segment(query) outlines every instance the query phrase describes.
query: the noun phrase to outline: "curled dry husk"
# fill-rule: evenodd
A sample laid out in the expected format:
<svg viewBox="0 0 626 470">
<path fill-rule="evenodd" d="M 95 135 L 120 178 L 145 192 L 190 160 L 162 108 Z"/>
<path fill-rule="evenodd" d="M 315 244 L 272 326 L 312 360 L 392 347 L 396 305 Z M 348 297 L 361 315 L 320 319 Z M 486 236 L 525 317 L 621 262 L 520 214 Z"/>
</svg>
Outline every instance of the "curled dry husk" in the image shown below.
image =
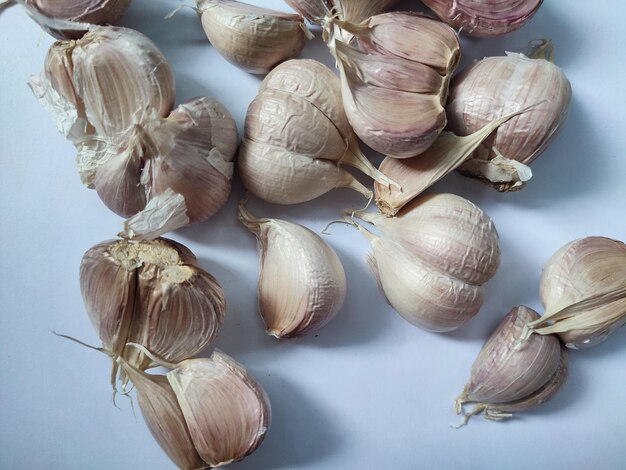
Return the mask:
<svg viewBox="0 0 626 470">
<path fill-rule="evenodd" d="M 453 79 L 450 90 L 450 95 L 446 109 L 448 117 L 448 129 L 456 134 L 465 136 L 475 132 L 497 117 L 505 115 L 522 108 L 532 108 L 503 124 L 486 140 L 479 147 L 471 158 L 460 167 L 460 171 L 466 175 L 488 181 L 499 191 L 517 190 L 525 186 L 517 182 L 495 181 L 488 176 L 501 156 L 528 165 L 547 148 L 562 126 L 566 118 L 571 98 L 571 86 L 563 71 L 549 61 L 542 58 L 530 58 L 518 53 L 510 53 L 502 57 L 488 57 L 474 64 Z M 539 51 L 548 56 L 552 55 L 552 44 L 547 44 Z"/>
<path fill-rule="evenodd" d="M 449 78 L 457 66 L 460 58 L 460 47 L 457 35 L 451 28 L 443 23 L 417 14 L 393 12 L 374 16 L 359 24 L 354 24 L 331 19 L 325 26 L 325 38 L 336 59 L 341 76 L 343 101 L 347 116 L 354 131 L 365 143 L 378 152 L 398 158 L 404 158 L 418 155 L 431 146 L 446 124 L 445 104 L 447 96 Z"/>
<path fill-rule="evenodd" d="M 154 240 L 138 242 L 123 240 L 112 240 L 103 242 L 89 249 L 83 257 L 80 270 L 80 287 L 87 312 L 102 342 L 103 348 L 114 356 L 120 356 L 133 366 L 144 369 L 155 365 L 141 351 L 126 346 L 127 341 L 139 343 L 166 360 L 177 362 L 191 357 L 202 351 L 217 335 L 221 327 L 226 309 L 223 291 L 214 277 L 200 268 L 194 255 L 185 246 L 167 239 L 162 238 Z M 114 362 L 113 381 L 117 366 Z"/>
<path fill-rule="evenodd" d="M 78 148 L 77 163 L 82 182 L 96 191 L 107 207 L 119 215 L 130 218 L 125 225 L 124 236 L 138 239 L 153 238 L 187 224 L 207 219 L 224 205 L 230 192 L 237 141 L 236 125 L 229 113 L 216 99 L 204 97 L 196 98 L 172 110 L 174 99 L 174 79 L 170 66 L 154 44 L 147 37 L 131 29 L 95 27 L 80 40 L 57 42 L 49 50 L 42 76 L 31 80 L 31 88 L 55 118 L 59 129 Z"/>
<path fill-rule="evenodd" d="M 528 340 L 523 339 L 526 324 L 538 318 L 538 314 L 532 309 L 521 306 L 512 309 L 486 341 L 472 367 L 471 377 L 462 394 L 457 398 L 456 405 L 457 414 L 463 413 L 463 405 L 467 403 L 475 404 L 474 409 L 465 415 L 465 423 L 471 416 L 483 412 L 486 419 L 499 420 L 511 417 L 513 412 L 522 411 L 544 403 L 557 393 L 565 382 L 567 375 L 567 352 L 555 335 L 543 336 L 535 336 Z"/>
<path fill-rule="evenodd" d="M 431 194 L 415 199 L 394 218 L 388 218 L 376 213 L 355 212 L 355 216 L 376 226 L 381 235 L 375 235 L 358 225 L 359 230 L 366 235 L 372 246 L 372 251 L 367 260 L 381 290 L 392 307 L 409 322 L 427 330 L 441 332 L 456 329 L 478 312 L 483 302 L 483 284 L 494 275 L 499 265 L 500 255 L 497 232 L 493 223 L 485 213 L 469 201 L 451 194 Z"/>
<path fill-rule="evenodd" d="M 423 0 L 423 3 L 433 10 L 441 20 L 458 29 L 466 35 L 478 37 L 489 37 L 501 35 L 517 30 L 529 21 L 542 4 L 543 0 Z"/>
<path fill-rule="evenodd" d="M 258 291 L 259 301 L 259 310 L 265 324 L 267 333 L 278 338 L 303 336 L 324 326 L 334 318 L 342 307 L 346 294 L 346 277 L 342 264 L 334 250 L 316 234 L 304 226 L 277 219 L 255 218 L 244 206 L 243 201 L 239 206 L 239 217 L 242 223 L 257 237 L 261 259 L 261 265 Z"/>
<path fill-rule="evenodd" d="M 626 323 L 626 243 L 608 238 L 593 236 L 571 242 L 563 247 L 553 255 L 544 268 L 540 288 L 541 299 L 545 309 L 544 315 L 539 319 L 530 323 L 529 333 L 546 334 L 558 334 L 568 348 L 579 349 L 589 347 L 602 342 L 614 331 Z"/>
<path fill-rule="evenodd" d="M 271 71 L 263 81 L 258 94 L 249 106 L 246 117 L 244 137 L 238 154 L 238 169 L 244 185 L 252 194 L 266 201 L 278 204 L 293 204 L 312 200 L 337 187 L 350 187 L 370 198 L 373 194 L 340 165 L 352 165 L 386 185 L 393 183 L 376 170 L 359 149 L 357 139 L 348 122 L 341 104 L 340 79 L 321 63 L 311 60 L 291 60 L 281 64 Z"/>
<path fill-rule="evenodd" d="M 271 418 L 270 402 L 264 390 L 245 369 L 242 365 L 217 349 L 208 359 L 189 359 L 176 364 L 168 364 L 155 359 L 161 365 L 172 368 L 166 375 L 150 375 L 135 368 L 123 360 L 119 360 L 121 366 L 129 376 L 136 388 L 138 401 L 145 421 L 155 439 L 174 463 L 183 470 L 191 470 L 219 467 L 242 459 L 254 451 L 262 442 L 270 426 Z"/>
<path fill-rule="evenodd" d="M 220 54 L 232 63 L 251 73 L 265 74 L 278 64 L 298 55 L 312 35 L 304 24 L 304 20 L 300 15 L 284 13 L 232 0 L 196 0 L 203 27 L 207 37 Z"/>
<path fill-rule="evenodd" d="M 289 5 L 312 22 L 319 24 L 323 23 L 332 17 L 353 23 L 358 23 L 384 11 L 398 1 L 396 0 L 285 0 Z"/>
</svg>

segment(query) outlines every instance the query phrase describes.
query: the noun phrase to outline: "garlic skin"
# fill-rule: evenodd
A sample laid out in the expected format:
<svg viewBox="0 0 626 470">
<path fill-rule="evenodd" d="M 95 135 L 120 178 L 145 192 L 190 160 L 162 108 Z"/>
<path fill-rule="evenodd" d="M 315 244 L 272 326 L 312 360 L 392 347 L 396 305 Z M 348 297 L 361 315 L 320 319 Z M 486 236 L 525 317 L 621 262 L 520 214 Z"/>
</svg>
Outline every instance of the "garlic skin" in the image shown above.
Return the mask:
<svg viewBox="0 0 626 470">
<path fill-rule="evenodd" d="M 251 73 L 258 74 L 266 74 L 278 64 L 298 55 L 312 36 L 304 24 L 304 20 L 300 15 L 285 13 L 255 6 L 233 0 L 196 0 L 203 28 L 209 40 L 222 56 L 232 63 Z"/>
<path fill-rule="evenodd" d="M 294 204 L 309 201 L 337 187 L 351 187 L 369 198 L 373 194 L 339 165 L 345 164 L 354 166 L 368 175 L 387 184 L 393 183 L 376 170 L 359 149 L 356 137 L 349 124 L 341 105 L 340 79 L 321 63 L 311 60 L 290 60 L 279 65 L 268 74 L 260 86 L 259 93 L 249 106 L 245 122 L 245 132 L 237 160 L 239 172 L 244 185 L 249 192 L 266 201 L 278 204 Z"/>
<path fill-rule="evenodd" d="M 125 346 L 129 341 L 143 345 L 155 354 L 169 361 L 180 361 L 198 354 L 216 337 L 222 325 L 226 309 L 223 291 L 213 276 L 198 267 L 196 258 L 186 247 L 170 240 L 161 238 L 147 242 L 135 242 L 124 240 L 112 240 L 103 242 L 89 249 L 83 257 L 80 270 L 80 287 L 86 310 L 103 344 L 103 348 L 114 356 L 120 356 L 133 366 L 143 370 L 154 365 L 141 351 Z"/>
<path fill-rule="evenodd" d="M 556 333 L 569 348 L 580 349 L 593 346 L 606 340 L 611 333 L 626 323 L 626 244 L 620 241 L 604 237 L 592 236 L 570 242 L 554 254 L 544 267 L 540 287 L 541 300 L 546 312 L 540 319 L 529 324 L 531 331 L 542 335 Z"/>
<path fill-rule="evenodd" d="M 485 414 L 485 417 L 498 420 L 507 417 L 506 413 L 540 404 L 553 396 L 564 383 L 567 369 L 566 353 L 556 336 L 534 336 L 526 340 L 522 337 L 527 323 L 540 317 L 535 311 L 526 307 L 521 306 L 513 309 L 509 312 L 484 344 L 472 367 L 471 376 L 463 392 L 457 400 L 457 413 L 461 414 L 463 403 L 476 403 L 476 408 L 466 418 L 490 408 L 491 414 Z"/>
<path fill-rule="evenodd" d="M 381 13 L 398 1 L 396 0 L 286 0 L 287 4 L 304 16 L 312 22 L 318 24 L 322 24 L 325 19 L 334 13 L 339 19 L 353 23 L 359 23 L 376 14 Z"/>
<path fill-rule="evenodd" d="M 372 246 L 372 251 L 367 260 L 382 292 L 392 307 L 405 319 L 416 326 L 430 331 L 444 332 L 456 329 L 475 315 L 481 307 L 483 298 L 483 284 L 494 275 L 499 265 L 500 255 L 497 232 L 492 222 L 483 211 L 467 200 L 451 194 L 429 194 L 416 199 L 404 208 L 396 217 L 388 218 L 380 214 L 357 212 L 355 216 L 376 226 L 381 235 L 374 235 L 359 225 L 360 231 L 368 238 Z"/>
<path fill-rule="evenodd" d="M 346 294 L 346 276 L 340 260 L 335 252 L 320 236 L 303 226 L 278 219 L 256 218 L 240 203 L 239 208 L 239 217 L 242 223 L 257 237 L 261 260 L 258 294 L 259 298 L 259 311 L 263 319 L 268 334 L 277 338 L 287 338 L 304 336 L 325 326 L 337 315 L 343 304 Z"/>
<path fill-rule="evenodd" d="M 543 0 L 423 0 L 424 4 L 434 11 L 440 19 L 468 36 L 481 37 L 490 37 L 502 35 L 519 29 L 531 19 L 542 4 Z"/>
<path fill-rule="evenodd" d="M 517 116 L 504 123 L 486 140 L 479 147 L 472 159 L 468 160 L 459 170 L 466 175 L 485 180 L 492 161 L 500 155 L 523 164 L 528 165 L 543 152 L 555 137 L 565 121 L 571 99 L 571 86 L 564 73 L 552 63 L 544 59 L 532 59 L 521 54 L 510 53 L 502 57 L 489 57 L 475 63 L 452 80 L 446 112 L 448 117 L 448 129 L 458 135 L 466 136 L 473 133 L 495 118 L 532 106 L 528 111 Z M 523 186 L 504 183 L 492 185 L 500 191 L 517 190 Z"/>
</svg>

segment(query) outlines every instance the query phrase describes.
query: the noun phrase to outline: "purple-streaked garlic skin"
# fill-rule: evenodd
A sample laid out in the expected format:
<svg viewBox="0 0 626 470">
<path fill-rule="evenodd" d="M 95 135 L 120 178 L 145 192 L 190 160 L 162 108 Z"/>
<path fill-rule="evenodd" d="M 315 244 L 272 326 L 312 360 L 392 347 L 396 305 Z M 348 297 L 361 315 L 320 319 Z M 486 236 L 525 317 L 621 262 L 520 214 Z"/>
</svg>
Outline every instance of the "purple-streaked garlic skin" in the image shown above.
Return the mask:
<svg viewBox="0 0 626 470">
<path fill-rule="evenodd" d="M 314 23 L 321 24 L 329 15 L 333 10 L 341 20 L 353 23 L 359 23 L 369 18 L 386 10 L 398 1 L 396 0 L 286 0 L 286 3 L 310 21 Z"/>
<path fill-rule="evenodd" d="M 440 19 L 466 35 L 477 37 L 492 37 L 507 34 L 520 28 L 530 20 L 541 6 L 543 0 L 422 0 L 426 5 L 435 12 Z"/>
</svg>

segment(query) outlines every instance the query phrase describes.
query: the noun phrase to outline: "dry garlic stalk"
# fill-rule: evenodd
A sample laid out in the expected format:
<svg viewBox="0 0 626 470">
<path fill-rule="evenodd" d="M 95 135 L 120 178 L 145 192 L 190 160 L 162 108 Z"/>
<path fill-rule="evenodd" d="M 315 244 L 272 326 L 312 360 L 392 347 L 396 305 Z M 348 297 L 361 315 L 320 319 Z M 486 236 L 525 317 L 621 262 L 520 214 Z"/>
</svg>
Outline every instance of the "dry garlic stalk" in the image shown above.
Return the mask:
<svg viewBox="0 0 626 470">
<path fill-rule="evenodd" d="M 320 236 L 300 225 L 276 219 L 257 219 L 247 210 L 242 202 L 239 206 L 239 217 L 243 224 L 257 237 L 261 259 L 261 265 L 258 291 L 259 299 L 259 310 L 265 324 L 267 333 L 278 338 L 303 336 L 324 326 L 334 318 L 342 307 L 346 294 L 346 279 L 343 267 L 337 255 L 332 248 L 323 241 Z"/>
<path fill-rule="evenodd" d="M 399 158 L 414 156 L 424 152 L 435 140 L 446 125 L 445 103 L 448 91 L 448 81 L 460 59 L 460 47 L 457 35 L 451 28 L 443 23 L 415 14 L 393 12 L 374 16 L 359 24 L 354 24 L 331 19 L 325 24 L 325 38 L 336 59 L 341 76 L 343 102 L 349 122 L 358 136 L 367 144 L 378 152 Z"/>
<path fill-rule="evenodd" d="M 340 166 L 345 164 L 353 166 L 385 184 L 391 184 L 390 180 L 377 171 L 362 153 L 341 105 L 340 79 L 321 63 L 311 60 L 291 60 L 280 65 L 271 71 L 261 84 L 258 95 L 249 106 L 245 122 L 245 135 L 239 150 L 238 167 L 244 186 L 253 194 L 266 201 L 279 204 L 294 204 L 311 200 L 337 187 L 351 187 L 369 198 L 373 194 Z"/>
<path fill-rule="evenodd" d="M 82 181 L 90 188 L 94 188 L 107 207 L 123 217 L 133 217 L 126 223 L 125 236 L 132 238 L 153 238 L 189 223 L 204 221 L 224 205 L 230 192 L 233 167 L 232 161 L 237 145 L 236 124 L 226 109 L 215 99 L 201 96 L 172 110 L 174 99 L 174 81 L 171 69 L 164 57 L 149 39 L 136 31 L 120 28 L 95 27 L 80 40 L 57 42 L 49 51 L 42 76 L 31 80 L 31 88 L 55 118 L 60 131 L 75 145 L 78 151 L 77 162 Z"/>
<path fill-rule="evenodd" d="M 120 358 L 119 363 L 135 385 L 139 404 L 146 423 L 155 439 L 174 463 L 183 470 L 191 470 L 220 467 L 242 459 L 256 450 L 263 440 L 270 426 L 271 412 L 269 400 L 264 390 L 245 369 L 242 365 L 222 352 L 215 350 L 209 359 L 189 359 L 176 364 L 167 363 L 154 358 L 162 366 L 173 368 L 165 376 L 145 374 Z M 140 348 L 148 355 L 150 351 Z"/>
<path fill-rule="evenodd" d="M 555 333 L 559 335 L 568 348 L 578 349 L 593 346 L 603 341 L 615 330 L 626 323 L 626 246 L 623 242 L 603 237 L 589 237 L 570 242 L 553 255 L 544 268 L 540 289 L 542 302 L 546 313 L 539 319 L 530 323 L 530 332 L 543 335 Z"/>
<path fill-rule="evenodd" d="M 152 241 L 140 242 L 117 240 L 103 242 L 89 249 L 83 257 L 80 270 L 80 284 L 85 307 L 106 351 L 123 358 L 133 366 L 144 369 L 155 365 L 140 351 L 126 346 L 126 342 L 135 342 L 143 345 L 159 356 L 174 362 L 189 358 L 202 351 L 217 335 L 221 327 L 225 313 L 225 301 L 223 291 L 213 276 L 200 268 L 194 255 L 185 246 L 166 239 L 157 239 Z"/>
<path fill-rule="evenodd" d="M 470 36 L 481 37 L 488 37 L 502 35 L 518 29 L 528 22 L 541 6 L 543 0 L 423 0 L 423 3 L 433 10 L 441 19 L 455 28 L 459 28 L 461 32 Z"/>
<path fill-rule="evenodd" d="M 460 167 L 460 171 L 470 176 L 492 182 L 494 187 L 501 191 L 516 190 L 522 188 L 523 184 L 496 181 L 488 176 L 495 171 L 502 156 L 527 165 L 543 152 L 559 131 L 566 117 L 571 97 L 571 86 L 563 72 L 551 62 L 542 58 L 529 58 L 522 54 L 508 52 L 507 56 L 486 58 L 474 64 L 460 74 L 452 81 L 448 103 L 446 109 L 449 123 L 447 128 L 456 134 L 465 136 L 475 132 L 496 118 L 523 108 L 533 108 L 501 125 L 490 137 L 482 143 L 472 158 Z M 538 50 L 547 57 L 552 57 L 552 45 L 547 43 Z"/>
<path fill-rule="evenodd" d="M 464 403 L 475 403 L 474 409 L 465 415 L 465 423 L 472 416 L 483 412 L 486 419 L 499 420 L 511 417 L 513 412 L 526 410 L 544 403 L 559 391 L 567 378 L 567 351 L 561 345 L 557 336 L 534 336 L 527 340 L 523 340 L 525 325 L 539 317 L 534 310 L 522 306 L 512 309 L 486 341 L 472 367 L 471 377 L 462 394 L 457 398 L 456 405 L 457 414 L 462 414 Z"/>
<path fill-rule="evenodd" d="M 357 212 L 355 216 L 376 226 L 381 235 L 376 235 L 357 225 L 360 231 L 369 239 L 373 250 L 367 260 L 381 290 L 392 307 L 409 322 L 424 329 L 440 332 L 449 331 L 459 327 L 478 312 L 482 304 L 483 284 L 493 276 L 498 268 L 500 255 L 497 232 L 492 222 L 485 213 L 469 201 L 451 194 L 432 194 L 415 199 L 394 218 L 387 218 L 380 214 Z"/>
<path fill-rule="evenodd" d="M 286 3 L 314 23 L 321 24 L 330 17 L 336 17 L 343 21 L 347 21 L 353 23 L 358 23 L 386 10 L 398 0 L 286 0 Z"/>
<path fill-rule="evenodd" d="M 313 37 L 304 24 L 304 20 L 300 15 L 284 13 L 232 0 L 196 0 L 203 27 L 211 43 L 219 53 L 232 63 L 251 73 L 265 74 L 278 64 L 299 54 L 308 39 Z"/>
</svg>

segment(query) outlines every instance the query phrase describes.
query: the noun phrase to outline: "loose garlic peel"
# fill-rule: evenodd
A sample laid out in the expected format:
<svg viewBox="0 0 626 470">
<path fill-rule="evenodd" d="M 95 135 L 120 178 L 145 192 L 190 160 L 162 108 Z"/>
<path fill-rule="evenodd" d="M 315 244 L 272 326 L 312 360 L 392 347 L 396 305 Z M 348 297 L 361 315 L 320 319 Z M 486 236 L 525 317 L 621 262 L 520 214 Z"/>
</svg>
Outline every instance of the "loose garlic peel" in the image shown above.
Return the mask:
<svg viewBox="0 0 626 470">
<path fill-rule="evenodd" d="M 370 199 L 373 193 L 342 168 L 343 164 L 355 167 L 384 184 L 395 184 L 373 167 L 358 147 L 357 139 L 350 127 L 341 104 L 340 79 L 321 63 L 311 60 L 290 60 L 279 65 L 269 73 L 260 86 L 259 93 L 250 105 L 246 116 L 244 138 L 239 150 L 238 167 L 244 186 L 254 195 L 266 201 L 279 204 L 294 204 L 309 201 L 337 187 L 351 187 Z"/>
<path fill-rule="evenodd" d="M 554 396 L 565 382 L 567 374 L 567 352 L 561 345 L 556 336 L 535 336 L 525 341 L 524 332 L 527 323 L 540 317 L 534 310 L 521 306 L 511 310 L 484 344 L 472 367 L 471 377 L 462 394 L 457 398 L 456 405 L 457 414 L 464 413 L 466 423 L 471 416 L 483 412 L 487 419 L 500 420 L 510 417 L 512 412 L 521 411 L 539 405 Z M 474 409 L 465 415 L 463 405 L 469 403 L 475 404 Z"/>
<path fill-rule="evenodd" d="M 355 212 L 354 216 L 372 224 L 380 231 L 380 235 L 376 235 L 357 224 L 358 229 L 368 238 L 372 246 L 372 251 L 367 260 L 382 292 L 392 307 L 410 323 L 430 331 L 443 332 L 456 329 L 478 312 L 482 303 L 483 289 L 482 285 L 494 275 L 498 267 L 500 254 L 496 229 L 490 219 L 477 207 L 463 198 L 450 194 L 432 194 L 415 199 L 394 218 L 388 218 L 376 213 Z"/>
<path fill-rule="evenodd" d="M 435 12 L 439 18 L 455 28 L 459 28 L 461 33 L 476 37 L 489 37 L 501 35 L 517 30 L 529 21 L 539 8 L 543 0 L 427 0 L 422 2 Z"/>
<path fill-rule="evenodd" d="M 122 358 L 133 366 L 144 369 L 155 365 L 138 350 L 126 347 L 126 342 L 137 342 L 169 361 L 179 361 L 197 355 L 216 337 L 221 327 L 225 313 L 225 301 L 223 291 L 213 276 L 198 267 L 195 256 L 184 246 L 168 239 L 158 239 L 147 242 L 134 242 L 123 240 L 102 242 L 86 252 L 82 259 L 80 273 L 80 286 L 86 309 L 106 351 Z M 112 382 L 118 366 L 114 363 Z M 126 377 L 121 381 L 125 385 Z"/>
<path fill-rule="evenodd" d="M 271 409 L 268 397 L 263 389 L 245 369 L 242 365 L 219 350 L 215 350 L 209 359 L 189 359 L 176 364 L 163 362 L 141 347 L 145 354 L 152 355 L 154 361 L 172 369 L 165 376 L 146 374 L 120 359 L 121 366 L 130 377 L 137 390 L 138 401 L 145 420 L 154 437 L 174 463 L 182 469 L 216 468 L 242 459 L 254 451 L 262 442 L 270 426 L 271 418 Z"/>
<path fill-rule="evenodd" d="M 308 19 L 314 23 L 321 24 L 330 17 L 335 17 L 341 20 L 356 23 L 363 21 L 376 14 L 383 12 L 398 0 L 286 0 L 286 3 Z"/>
<path fill-rule="evenodd" d="M 298 55 L 312 35 L 305 25 L 304 20 L 300 15 L 280 12 L 232 0 L 196 0 L 203 27 L 209 40 L 219 53 L 232 63 L 251 73 L 265 74 L 278 64 Z"/>
<path fill-rule="evenodd" d="M 334 318 L 342 307 L 346 294 L 346 276 L 342 265 L 335 251 L 323 241 L 320 236 L 300 225 L 276 219 L 256 218 L 247 210 L 242 202 L 239 206 L 239 217 L 242 223 L 257 237 L 261 259 L 261 265 L 258 291 L 259 301 L 259 311 L 265 324 L 267 333 L 278 338 L 303 336 L 324 326 Z"/>
<path fill-rule="evenodd" d="M 571 242 L 563 247 L 553 255 L 544 268 L 540 287 L 541 299 L 546 311 L 541 318 L 529 323 L 527 337 L 531 332 L 543 335 L 558 334 L 567 346 L 574 349 L 586 348 L 601 343 L 614 331 L 626 323 L 626 246 L 623 242 L 603 237 L 589 237 Z"/>
</svg>

